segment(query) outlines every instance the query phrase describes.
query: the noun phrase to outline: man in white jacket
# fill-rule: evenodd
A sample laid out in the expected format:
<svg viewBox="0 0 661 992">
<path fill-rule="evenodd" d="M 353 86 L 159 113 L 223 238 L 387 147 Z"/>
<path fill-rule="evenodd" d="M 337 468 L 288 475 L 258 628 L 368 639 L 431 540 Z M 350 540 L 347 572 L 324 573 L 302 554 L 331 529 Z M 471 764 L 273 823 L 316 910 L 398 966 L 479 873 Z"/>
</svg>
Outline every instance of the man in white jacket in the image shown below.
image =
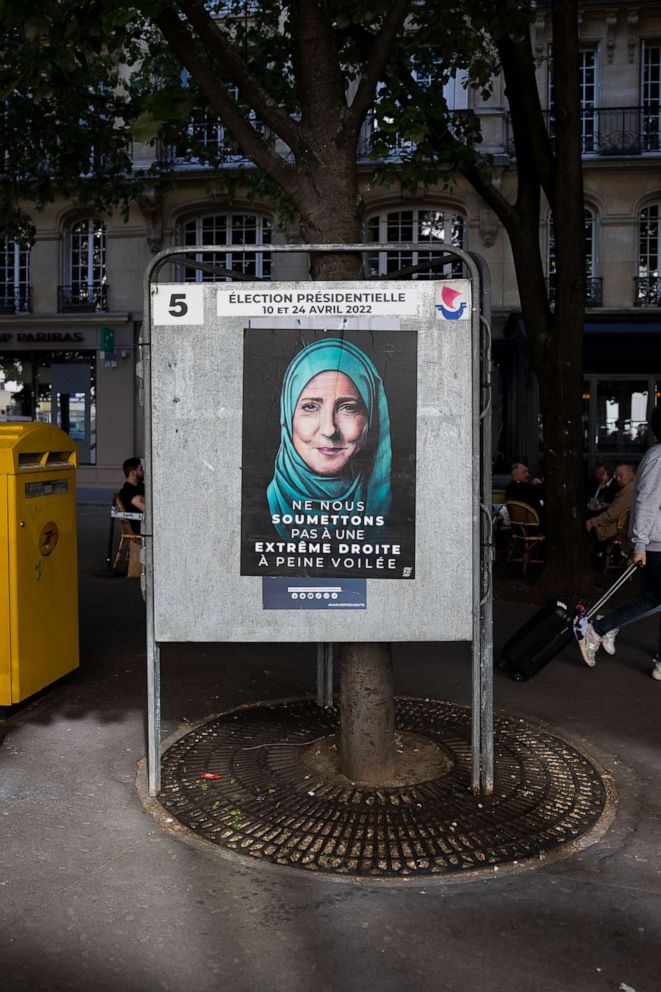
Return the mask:
<svg viewBox="0 0 661 992">
<path fill-rule="evenodd" d="M 633 549 L 633 561 L 641 563 L 641 579 L 639 595 L 588 626 L 585 636 L 578 643 L 584 661 L 592 668 L 596 662 L 596 654 L 601 645 L 610 655 L 615 652 L 614 640 L 619 628 L 640 618 L 661 605 L 661 442 L 661 404 L 652 411 L 649 425 L 658 441 L 643 456 L 636 474 L 633 507 L 631 512 L 629 534 Z M 661 682 L 661 629 L 651 676 Z"/>
</svg>

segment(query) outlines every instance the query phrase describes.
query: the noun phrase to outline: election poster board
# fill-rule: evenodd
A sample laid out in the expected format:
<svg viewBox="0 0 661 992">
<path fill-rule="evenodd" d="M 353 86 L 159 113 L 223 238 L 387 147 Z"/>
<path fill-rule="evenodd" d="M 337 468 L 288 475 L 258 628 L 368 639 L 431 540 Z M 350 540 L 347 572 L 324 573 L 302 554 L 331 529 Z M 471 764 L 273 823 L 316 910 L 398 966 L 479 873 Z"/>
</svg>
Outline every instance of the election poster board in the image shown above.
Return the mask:
<svg viewBox="0 0 661 992">
<path fill-rule="evenodd" d="M 470 640 L 472 636 L 472 551 L 474 507 L 472 421 L 471 286 L 467 279 L 426 282 L 157 284 L 152 287 L 151 416 L 154 621 L 156 641 L 251 641 Z"/>
</svg>

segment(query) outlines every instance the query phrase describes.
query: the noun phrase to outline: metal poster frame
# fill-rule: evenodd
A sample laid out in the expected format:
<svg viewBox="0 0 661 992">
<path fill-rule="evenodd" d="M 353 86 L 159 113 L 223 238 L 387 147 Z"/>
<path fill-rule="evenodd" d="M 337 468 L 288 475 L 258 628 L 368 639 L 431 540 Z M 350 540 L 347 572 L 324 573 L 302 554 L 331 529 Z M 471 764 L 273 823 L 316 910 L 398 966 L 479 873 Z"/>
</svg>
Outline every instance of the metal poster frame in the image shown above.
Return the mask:
<svg viewBox="0 0 661 992">
<path fill-rule="evenodd" d="M 452 246 L 409 243 L 334 244 L 249 246 L 254 253 L 357 253 L 390 251 L 435 253 L 463 263 L 472 287 L 471 323 L 472 499 L 473 554 L 472 559 L 472 789 L 476 795 L 491 795 L 494 782 L 492 584 L 493 548 L 491 502 L 491 292 L 488 268 L 481 256 Z M 154 574 L 151 484 L 153 476 L 151 347 L 152 343 L 152 286 L 164 265 L 180 257 L 245 252 L 245 246 L 206 245 L 168 248 L 154 256 L 147 268 L 144 279 L 144 315 L 139 344 L 141 358 L 136 372 L 142 383 L 145 430 L 146 502 L 143 526 L 143 568 L 141 580 L 146 607 L 147 685 L 147 763 L 149 794 L 156 797 L 161 787 L 160 645 L 155 638 Z M 330 705 L 332 697 L 333 646 L 320 643 L 317 647 L 317 700 L 320 705 Z M 373 286 L 376 280 L 363 280 Z"/>
</svg>

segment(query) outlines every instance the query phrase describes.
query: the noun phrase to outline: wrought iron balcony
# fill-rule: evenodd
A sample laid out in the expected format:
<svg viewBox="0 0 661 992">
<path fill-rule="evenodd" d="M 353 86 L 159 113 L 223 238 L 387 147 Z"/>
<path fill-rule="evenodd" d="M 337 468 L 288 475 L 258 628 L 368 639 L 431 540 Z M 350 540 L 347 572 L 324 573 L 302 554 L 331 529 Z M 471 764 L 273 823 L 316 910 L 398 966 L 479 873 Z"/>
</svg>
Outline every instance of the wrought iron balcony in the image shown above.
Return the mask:
<svg viewBox="0 0 661 992">
<path fill-rule="evenodd" d="M 581 113 L 581 150 L 583 155 L 606 156 L 628 156 L 649 153 L 661 153 L 661 105 L 652 107 L 600 108 L 584 108 Z M 515 155 L 510 116 L 507 117 L 507 150 L 510 155 Z M 545 113 L 547 128 L 553 142 L 555 132 L 555 120 L 551 111 Z"/>
<path fill-rule="evenodd" d="M 661 278 L 657 277 L 638 277 L 634 279 L 634 306 L 639 307 L 661 307 Z"/>
<path fill-rule="evenodd" d="M 477 113 L 472 109 L 456 109 L 451 112 L 448 122 L 448 132 L 455 138 L 463 142 L 467 141 L 466 132 L 477 132 Z M 370 159 L 372 154 L 375 141 L 385 136 L 379 130 L 377 116 L 373 112 L 368 114 L 363 125 L 358 146 L 358 160 Z M 404 137 L 398 132 L 393 133 L 386 129 L 389 138 L 386 159 L 395 161 L 405 157 L 416 149 L 416 141 Z"/>
<path fill-rule="evenodd" d="M 13 314 L 30 313 L 32 308 L 31 303 L 31 286 L 20 286 L 16 288 L 12 287 L 0 287 L 0 314 Z"/>
<path fill-rule="evenodd" d="M 594 308 L 602 306 L 602 291 L 603 279 L 600 277 L 591 277 L 586 280 L 585 308 Z M 554 276 L 546 279 L 547 291 L 550 305 L 553 310 L 555 305 L 556 287 L 556 280 Z"/>
<path fill-rule="evenodd" d="M 586 293 L 585 304 L 586 308 L 602 307 L 602 290 L 603 280 L 600 276 L 595 278 L 588 278 L 586 281 Z"/>
<path fill-rule="evenodd" d="M 218 117 L 204 110 L 193 114 L 179 130 L 173 142 L 164 148 L 164 157 L 172 165 L 184 165 L 188 164 L 209 165 L 220 159 L 229 163 L 248 162 L 246 156 L 237 146 Z M 259 129 L 265 135 L 266 129 L 263 125 Z"/>
<path fill-rule="evenodd" d="M 86 284 L 78 284 L 58 287 L 58 313 L 79 313 L 104 312 L 108 310 L 107 301 L 108 286 L 106 284 L 93 286 Z"/>
</svg>

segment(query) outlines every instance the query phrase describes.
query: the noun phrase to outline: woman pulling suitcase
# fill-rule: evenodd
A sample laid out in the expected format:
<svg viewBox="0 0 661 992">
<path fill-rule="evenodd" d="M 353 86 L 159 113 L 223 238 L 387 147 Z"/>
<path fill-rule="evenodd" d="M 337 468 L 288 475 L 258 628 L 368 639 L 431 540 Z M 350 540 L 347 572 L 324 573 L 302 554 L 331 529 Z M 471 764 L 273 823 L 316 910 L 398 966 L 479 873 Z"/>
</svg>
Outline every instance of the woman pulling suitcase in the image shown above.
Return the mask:
<svg viewBox="0 0 661 992">
<path fill-rule="evenodd" d="M 661 405 L 657 405 L 651 414 L 649 426 L 658 441 L 646 453 L 641 460 L 635 480 L 634 500 L 630 520 L 629 536 L 633 546 L 633 562 L 640 566 L 640 594 L 605 616 L 588 625 L 583 638 L 578 642 L 582 657 L 588 666 L 595 667 L 597 650 L 602 647 L 612 655 L 615 650 L 614 640 L 621 627 L 645 616 L 661 606 L 661 442 Z M 652 678 L 661 681 L 661 626 L 657 651 L 653 661 Z"/>
</svg>

